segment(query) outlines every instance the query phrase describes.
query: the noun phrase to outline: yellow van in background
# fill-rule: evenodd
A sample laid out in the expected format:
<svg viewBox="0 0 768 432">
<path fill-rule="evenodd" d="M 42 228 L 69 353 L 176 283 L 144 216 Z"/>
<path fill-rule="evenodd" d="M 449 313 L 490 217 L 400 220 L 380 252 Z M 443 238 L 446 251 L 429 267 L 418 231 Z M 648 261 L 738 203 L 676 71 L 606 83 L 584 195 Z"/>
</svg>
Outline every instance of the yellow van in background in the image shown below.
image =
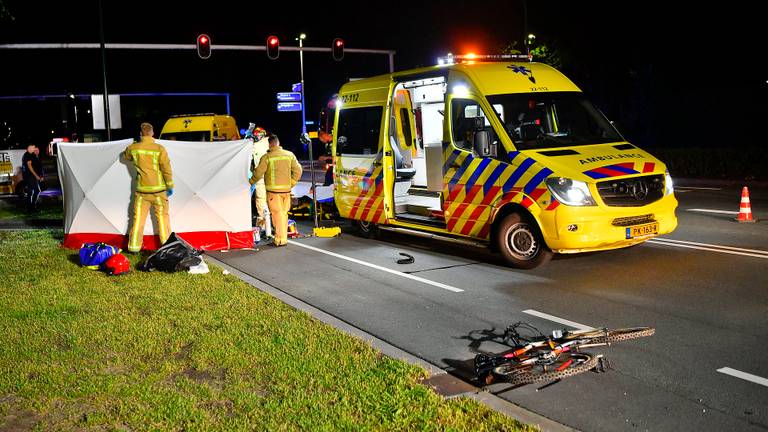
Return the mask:
<svg viewBox="0 0 768 432">
<path fill-rule="evenodd" d="M 485 244 L 498 251 L 510 266 L 529 269 L 547 262 L 554 253 L 573 253 L 626 247 L 675 230 L 677 223 L 675 212 L 677 205 L 670 176 L 662 162 L 625 140 L 601 112 L 590 103 L 578 87 L 553 67 L 510 56 L 490 56 L 497 62 L 475 56 L 463 59 L 458 56 L 444 60 L 441 66 L 406 71 L 349 82 L 341 88 L 336 105 L 332 151 L 335 163 L 335 202 L 341 216 L 353 220 L 362 234 L 367 236 L 385 230 Z"/>
<path fill-rule="evenodd" d="M 241 138 L 235 119 L 229 115 L 220 115 L 209 113 L 203 114 L 194 114 L 176 115 L 167 120 L 161 131 L 159 138 L 162 139 L 182 141 L 218 141 L 237 140 Z"/>
</svg>

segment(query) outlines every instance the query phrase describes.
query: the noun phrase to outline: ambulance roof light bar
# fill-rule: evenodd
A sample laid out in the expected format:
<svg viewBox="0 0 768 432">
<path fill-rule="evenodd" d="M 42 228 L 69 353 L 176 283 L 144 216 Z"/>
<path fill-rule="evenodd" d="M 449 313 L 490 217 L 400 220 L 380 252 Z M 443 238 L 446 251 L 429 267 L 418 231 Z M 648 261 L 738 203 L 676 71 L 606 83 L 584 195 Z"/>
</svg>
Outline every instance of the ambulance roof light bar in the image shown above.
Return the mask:
<svg viewBox="0 0 768 432">
<path fill-rule="evenodd" d="M 476 62 L 474 61 L 489 62 L 497 61 L 501 62 L 506 61 L 532 61 L 532 56 L 524 54 L 491 54 L 481 55 L 472 53 L 464 55 L 453 55 L 449 53 L 447 56 L 439 57 L 438 60 L 438 65 L 450 65 L 459 63 Z"/>
</svg>

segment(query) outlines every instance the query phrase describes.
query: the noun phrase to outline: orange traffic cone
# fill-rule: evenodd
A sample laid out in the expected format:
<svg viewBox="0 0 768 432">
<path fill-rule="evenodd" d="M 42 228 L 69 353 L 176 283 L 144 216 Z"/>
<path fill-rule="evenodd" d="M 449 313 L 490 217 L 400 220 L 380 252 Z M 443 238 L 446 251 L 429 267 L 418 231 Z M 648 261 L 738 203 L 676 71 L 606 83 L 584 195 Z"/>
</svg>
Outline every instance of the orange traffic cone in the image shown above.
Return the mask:
<svg viewBox="0 0 768 432">
<path fill-rule="evenodd" d="M 749 223 L 756 222 L 756 219 L 753 219 L 748 189 L 745 185 L 742 190 L 740 208 L 736 221 L 743 223 Z"/>
</svg>

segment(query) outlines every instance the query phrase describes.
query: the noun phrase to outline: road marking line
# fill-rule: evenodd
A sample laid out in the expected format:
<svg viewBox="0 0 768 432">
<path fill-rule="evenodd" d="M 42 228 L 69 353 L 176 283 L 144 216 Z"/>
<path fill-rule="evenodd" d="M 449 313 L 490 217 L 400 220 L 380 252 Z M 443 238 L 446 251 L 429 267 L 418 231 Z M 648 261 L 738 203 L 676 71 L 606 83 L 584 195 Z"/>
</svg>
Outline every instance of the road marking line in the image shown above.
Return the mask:
<svg viewBox="0 0 768 432">
<path fill-rule="evenodd" d="M 372 268 L 396 275 L 419 282 L 437 287 L 454 292 L 464 292 L 464 290 L 449 285 L 419 277 L 414 275 L 405 273 L 380 266 L 357 259 L 308 245 L 293 241 L 288 241 L 288 243 L 331 256 Z"/>
<path fill-rule="evenodd" d="M 718 372 L 738 378 L 752 382 L 761 385 L 768 387 L 768 379 L 755 375 L 744 372 L 727 367 L 724 367 L 716 370 Z"/>
<path fill-rule="evenodd" d="M 679 188 L 684 189 L 699 190 L 718 191 L 722 190 L 722 188 L 712 187 L 698 187 L 680 186 L 676 186 L 675 189 Z"/>
<path fill-rule="evenodd" d="M 736 211 L 723 210 L 711 209 L 701 209 L 696 208 L 692 209 L 686 209 L 686 211 L 693 212 L 713 213 L 718 214 L 736 215 L 740 212 Z"/>
<path fill-rule="evenodd" d="M 768 250 L 763 250 L 751 249 L 735 247 L 712 244 L 696 242 L 680 240 L 665 238 L 656 238 L 653 240 L 668 242 L 706 247 L 716 248 L 737 251 L 741 252 L 763 254 L 768 255 Z"/>
<path fill-rule="evenodd" d="M 768 259 L 768 255 L 759 254 L 725 250 L 723 249 L 717 249 L 713 248 L 696 246 L 685 244 L 672 243 L 658 240 L 660 239 L 654 239 L 646 241 L 649 243 L 677 247 L 700 250 L 723 253 L 728 254 Z"/>
<path fill-rule="evenodd" d="M 581 330 L 594 330 L 595 328 L 572 321 L 541 312 L 532 309 L 528 309 L 521 312 L 531 315 L 535 316 L 572 327 Z"/>
</svg>

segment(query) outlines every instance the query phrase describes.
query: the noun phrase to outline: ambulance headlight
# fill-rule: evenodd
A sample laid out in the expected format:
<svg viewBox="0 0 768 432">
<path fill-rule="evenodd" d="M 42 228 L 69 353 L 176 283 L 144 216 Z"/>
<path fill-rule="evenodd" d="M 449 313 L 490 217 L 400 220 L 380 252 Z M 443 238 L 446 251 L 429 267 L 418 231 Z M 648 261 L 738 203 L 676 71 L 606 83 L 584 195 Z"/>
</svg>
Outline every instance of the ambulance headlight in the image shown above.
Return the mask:
<svg viewBox="0 0 768 432">
<path fill-rule="evenodd" d="M 596 205 L 587 184 L 584 182 L 567 178 L 557 177 L 551 177 L 546 180 L 547 187 L 557 200 L 566 205 L 573 206 L 592 206 Z"/>
<path fill-rule="evenodd" d="M 666 171 L 665 172 L 665 195 L 669 195 L 673 193 L 674 189 L 673 180 L 668 170 Z"/>
</svg>

